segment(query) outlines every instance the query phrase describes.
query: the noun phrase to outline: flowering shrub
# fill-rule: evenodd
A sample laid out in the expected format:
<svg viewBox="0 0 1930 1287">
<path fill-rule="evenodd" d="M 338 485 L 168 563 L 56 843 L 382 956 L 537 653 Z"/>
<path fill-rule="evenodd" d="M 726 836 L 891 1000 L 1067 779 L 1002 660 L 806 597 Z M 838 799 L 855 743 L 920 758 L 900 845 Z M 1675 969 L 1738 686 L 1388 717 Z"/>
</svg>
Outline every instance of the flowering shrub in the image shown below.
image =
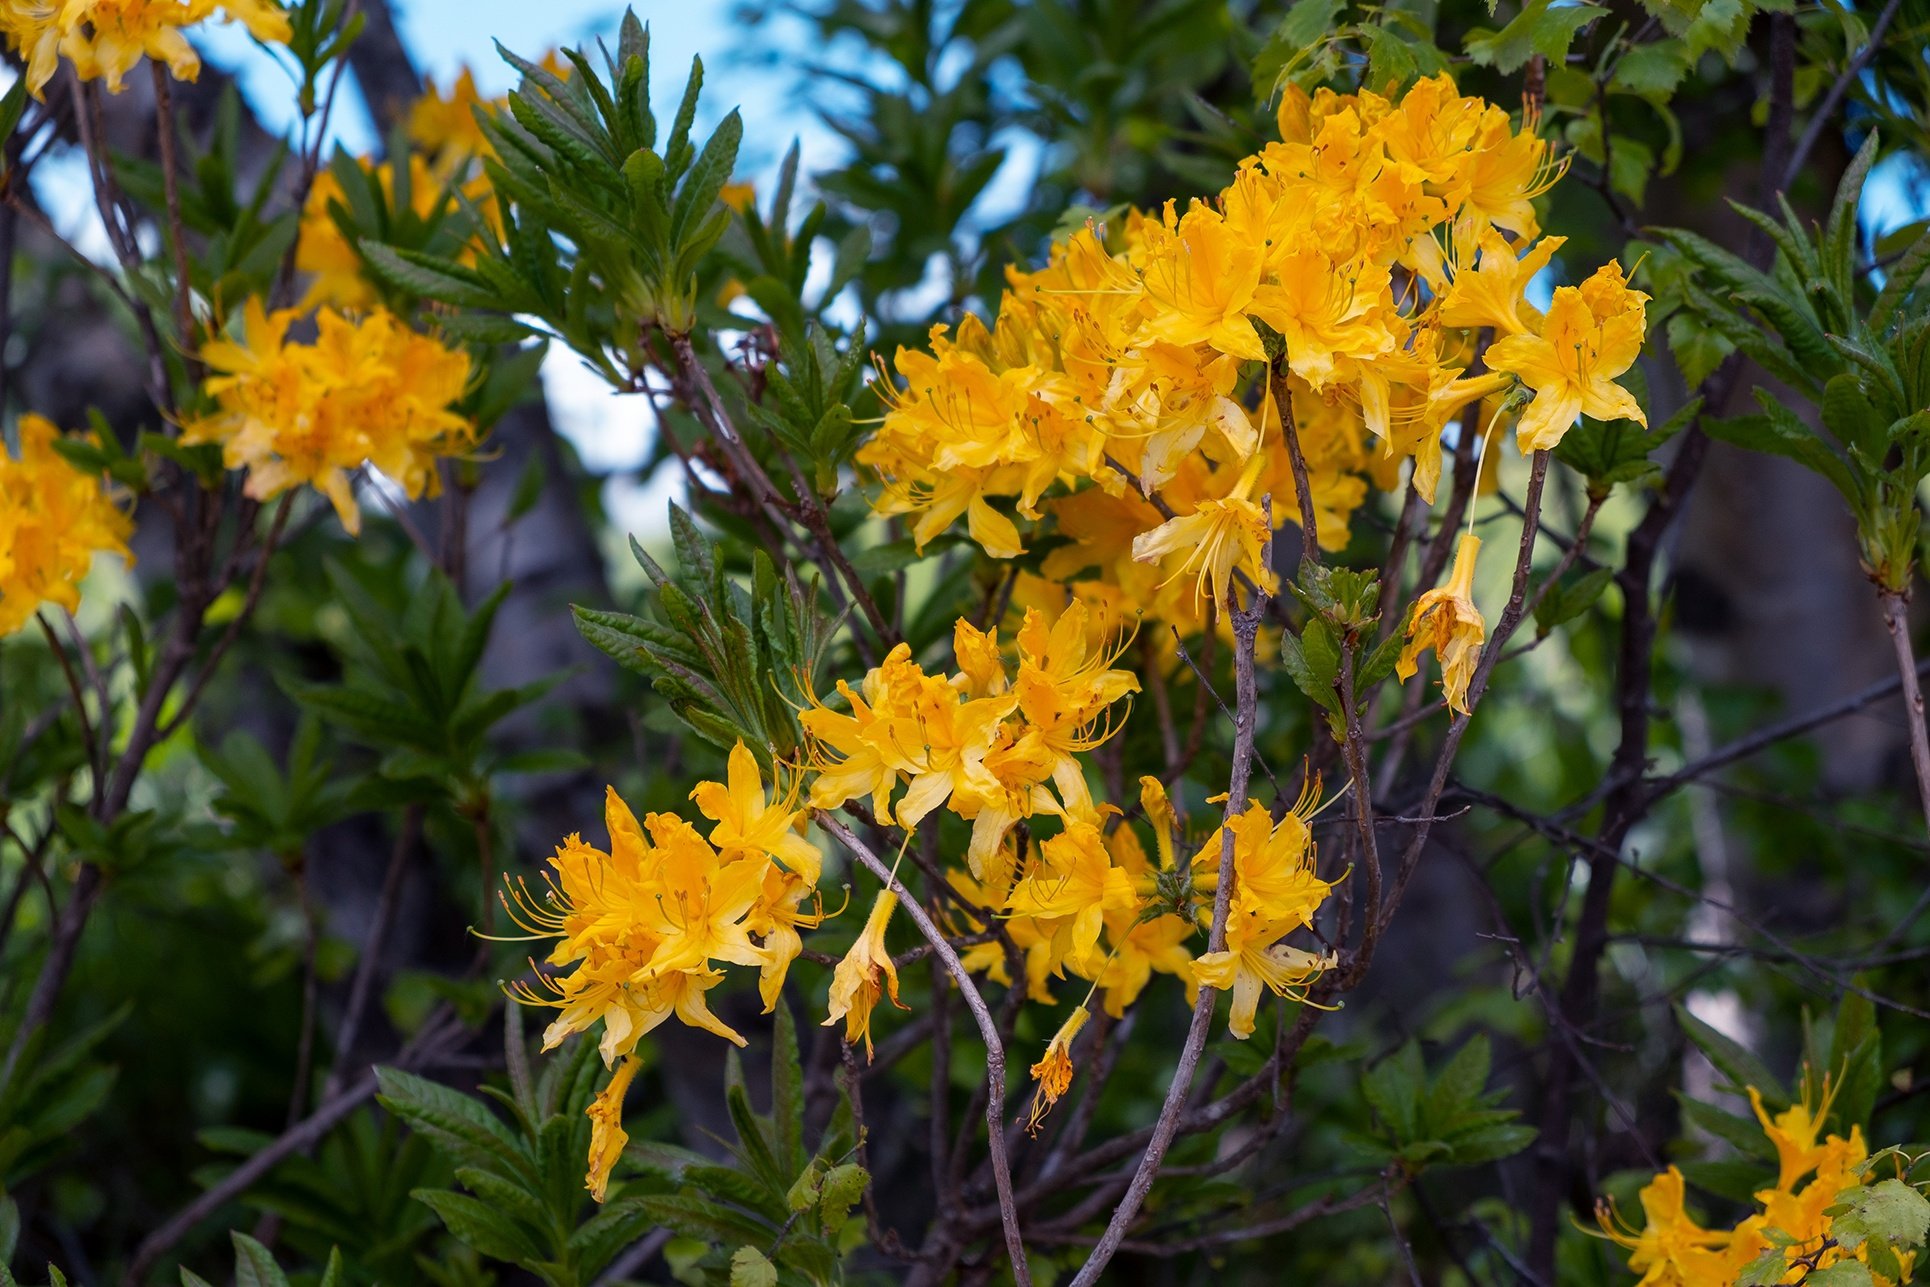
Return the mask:
<svg viewBox="0 0 1930 1287">
<path fill-rule="evenodd" d="M 1925 162 L 1920 16 L 1759 3 L 1645 5 L 1638 25 L 1591 5 L 1283 6 L 880 0 L 785 12 L 861 70 L 799 67 L 844 150 L 763 166 L 695 63 L 675 107 L 653 100 L 649 32 L 634 14 L 594 46 L 504 57 L 513 89 L 478 68 L 421 80 L 385 3 L 0 0 L 0 28 L 23 69 L 0 104 L 0 414 L 0 1278 L 198 1279 L 227 1233 L 238 1281 L 485 1283 L 509 1272 L 551 1283 L 1150 1282 L 1166 1258 L 1233 1281 L 1907 1284 L 1930 1233 L 1920 1085 L 1930 757 L 1911 622 L 1930 408 L 1930 232 L 1878 224 Z M 1753 572 L 1700 564 L 1702 476 L 1752 524 L 1797 514 L 1825 609 L 1763 626 Z M 1718 676 L 1707 638 L 1733 628 L 1787 645 L 1809 690 L 1853 617 L 1891 677 L 1776 714 L 1759 673 Z M 572 377 L 651 418 L 649 458 L 679 499 L 635 523 L 589 468 L 608 426 L 553 423 Z M 273 141 L 190 39 L 218 19 L 238 21 L 293 85 L 295 125 Z M 1901 696 L 1895 779 L 1804 759 L 1796 741 Z M 56 151 L 81 160 L 98 239 L 42 214 Z M 981 198 L 1020 133 L 1035 139 L 1036 181 L 1004 224 Z M 66 313 L 89 311 L 126 361 L 68 377 Z M 331 142 L 348 69 L 385 142 L 357 156 Z M 1703 190 L 1724 166 L 1750 171 L 1726 231 Z M 1802 1042 L 1794 1094 L 1768 1067 Z"/>
</svg>

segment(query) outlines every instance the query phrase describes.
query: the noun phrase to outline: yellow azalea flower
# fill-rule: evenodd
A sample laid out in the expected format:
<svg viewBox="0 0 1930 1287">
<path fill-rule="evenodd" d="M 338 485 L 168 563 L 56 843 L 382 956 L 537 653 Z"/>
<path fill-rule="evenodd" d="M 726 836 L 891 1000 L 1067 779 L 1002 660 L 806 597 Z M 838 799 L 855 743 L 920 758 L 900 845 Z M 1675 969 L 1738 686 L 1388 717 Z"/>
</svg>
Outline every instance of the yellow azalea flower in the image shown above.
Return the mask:
<svg viewBox="0 0 1930 1287">
<path fill-rule="evenodd" d="M 1149 253 L 1143 273 L 1145 293 L 1162 308 L 1147 323 L 1146 334 L 1176 345 L 1205 344 L 1220 352 L 1243 360 L 1263 361 L 1267 355 L 1248 317 L 1260 279 L 1261 247 L 1241 238 L 1216 209 L 1197 203 L 1179 218 L 1169 202 L 1163 224 L 1168 233 Z"/>
<path fill-rule="evenodd" d="M 1049 938 L 1048 966 L 1055 975 L 1068 962 L 1079 972 L 1091 975 L 1104 959 L 1098 946 L 1106 912 L 1136 910 L 1139 900 L 1128 872 L 1114 865 L 1098 828 L 1087 821 L 1071 820 L 1063 833 L 1046 840 L 1007 900 L 1005 909 L 1010 916 L 1032 918 Z"/>
<path fill-rule="evenodd" d="M 1631 394 L 1615 382 L 1638 358 L 1645 333 L 1645 293 L 1629 289 L 1618 263 L 1610 262 L 1579 287 L 1558 287 L 1539 335 L 1517 333 L 1496 341 L 1486 352 L 1489 366 L 1515 375 L 1536 394 L 1517 425 L 1517 442 L 1524 452 L 1553 448 L 1583 413 L 1599 420 L 1629 419 L 1646 426 L 1646 415 Z"/>
<path fill-rule="evenodd" d="M 1609 1203 L 1597 1204 L 1597 1220 L 1606 1237 L 1631 1251 L 1628 1268 L 1641 1275 L 1638 1287 L 1730 1287 L 1734 1280 L 1724 1253 L 1732 1234 L 1703 1228 L 1685 1211 L 1685 1181 L 1680 1170 L 1673 1165 L 1645 1186 L 1639 1197 L 1647 1219 L 1640 1233 L 1629 1230 Z"/>
<path fill-rule="evenodd" d="M 97 554 L 110 553 L 131 559 L 126 542 L 133 529 L 119 492 L 103 479 L 82 472 L 54 449 L 62 434 L 44 417 L 27 413 L 18 422 L 20 456 L 16 458 L 0 445 L 0 638 L 13 633 L 27 623 L 44 602 L 72 611 L 80 606 L 80 586 Z"/>
<path fill-rule="evenodd" d="M 800 833 L 804 813 L 791 807 L 795 800 L 795 787 L 782 798 L 767 799 L 756 759 L 740 738 L 728 756 L 726 783 L 700 782 L 689 795 L 704 816 L 717 824 L 708 840 L 729 858 L 747 854 L 769 855 L 802 878 L 807 887 L 817 885 L 822 863 L 820 851 Z"/>
<path fill-rule="evenodd" d="M 494 117 L 505 105 L 505 99 L 484 99 L 478 91 L 471 69 L 463 65 L 444 93 L 433 77 L 426 78 L 424 92 L 411 106 L 406 120 L 410 143 L 431 159 L 441 174 L 453 174 L 457 166 L 495 155 L 477 119 L 478 111 Z M 566 78 L 573 67 L 553 50 L 540 61 L 543 68 Z"/>
<path fill-rule="evenodd" d="M 255 39 L 270 43 L 286 42 L 292 34 L 286 12 L 267 0 L 9 0 L 0 7 L 0 30 L 10 47 L 26 61 L 28 88 L 37 100 L 65 55 L 82 80 L 104 79 L 110 93 L 120 93 L 128 75 L 144 56 L 167 65 L 175 80 L 196 81 L 201 61 L 182 30 L 214 17 L 243 24 Z"/>
<path fill-rule="evenodd" d="M 899 899 L 891 890 L 880 890 L 858 939 L 835 968 L 829 991 L 829 1015 L 822 1026 L 832 1026 L 842 1018 L 846 1023 L 845 1041 L 848 1046 L 863 1038 L 868 1062 L 873 1052 L 870 1028 L 872 1012 L 881 996 L 887 996 L 894 1006 L 905 1009 L 898 999 L 898 975 L 885 943 L 885 931 Z"/>
<path fill-rule="evenodd" d="M 1090 646 L 1087 607 L 1075 599 L 1050 625 L 1046 614 L 1028 608 L 1017 636 L 1019 663 L 1012 687 L 1018 711 L 1051 758 L 1051 775 L 1066 809 L 1082 810 L 1090 807 L 1090 798 L 1076 754 L 1092 750 L 1107 740 L 1115 726 L 1095 727 L 1116 701 L 1140 690 L 1135 674 L 1112 666 L 1129 640 L 1116 640 L 1096 650 Z"/>
<path fill-rule="evenodd" d="M 1160 868 L 1170 870 L 1176 866 L 1175 843 L 1179 830 L 1176 812 L 1163 785 L 1157 778 L 1147 775 L 1140 778 L 1140 805 L 1154 833 Z"/>
<path fill-rule="evenodd" d="M 981 631 L 966 618 L 959 618 L 954 625 L 954 655 L 960 670 L 952 682 L 970 697 L 1001 696 L 1009 688 L 1009 680 L 999 649 L 996 626 L 989 631 Z"/>
<path fill-rule="evenodd" d="M 1296 1001 L 1305 1001 L 1308 987 L 1335 963 L 1335 956 L 1310 953 L 1276 941 L 1287 927 L 1282 923 L 1271 923 L 1254 916 L 1229 917 L 1226 950 L 1200 955 L 1191 965 L 1198 984 L 1231 991 L 1232 1003 L 1229 1018 L 1229 1034 L 1242 1041 L 1253 1034 L 1262 989 Z"/>
<path fill-rule="evenodd" d="M 1466 166 L 1464 211 L 1470 216 L 1525 241 L 1533 239 L 1539 229 L 1532 203 L 1558 181 L 1567 169 L 1567 158 L 1556 158 L 1550 145 L 1536 135 L 1539 121 L 1533 113 L 1527 115 L 1518 131 L 1512 129 L 1506 112 L 1492 106 L 1485 112 Z"/>
<path fill-rule="evenodd" d="M 1176 976 L 1184 983 L 1189 1006 L 1197 996 L 1198 981 L 1192 971 L 1193 955 L 1186 945 L 1195 936 L 1195 927 L 1179 916 L 1170 914 L 1143 921 L 1136 911 L 1106 913 L 1108 953 L 1099 970 L 1091 976 L 1102 995 L 1102 1009 L 1115 1020 L 1121 1018 L 1149 984 L 1154 973 Z"/>
<path fill-rule="evenodd" d="M 213 373 L 205 385 L 216 409 L 184 424 L 183 444 L 220 443 L 227 467 L 248 469 L 247 495 L 265 501 L 306 483 L 326 495 L 349 533 L 359 533 L 360 517 L 349 475 L 365 463 L 383 471 L 412 498 L 437 492 L 436 460 L 473 446 L 474 424 L 448 408 L 466 389 L 472 372 L 468 355 L 408 329 L 397 317 L 379 309 L 354 319 L 329 310 L 317 315 L 318 334 L 311 344 L 288 341 L 295 310 L 266 313 L 257 299 L 246 305 L 242 340 L 217 339 L 203 346 L 201 357 Z"/>
<path fill-rule="evenodd" d="M 699 970 L 712 961 L 761 966 L 764 955 L 750 939 L 749 912 L 761 893 L 766 864 L 762 859 L 724 860 L 690 824 L 672 814 L 646 814 L 643 824 L 651 839 L 656 876 L 654 896 L 641 921 L 658 943 L 649 963 L 637 976 L 640 981 L 651 981 L 669 974 Z"/>
<path fill-rule="evenodd" d="M 1238 162 L 1218 194 L 1085 227 L 1054 243 L 1042 268 L 1010 268 L 994 319 L 932 329 L 926 353 L 902 349 L 876 386 L 888 410 L 855 458 L 879 483 L 873 510 L 905 519 L 918 548 L 961 521 L 986 555 L 1010 559 L 1044 538 L 1040 575 L 1077 598 L 1105 596 L 1186 632 L 1204 627 L 1207 589 L 1222 603 L 1236 568 L 1255 578 L 1269 523 L 1255 496 L 1274 497 L 1273 527 L 1301 520 L 1297 480 L 1277 429 L 1278 397 L 1291 396 L 1319 545 L 1342 550 L 1373 483 L 1390 490 L 1406 476 L 1431 504 L 1442 471 L 1442 429 L 1459 411 L 1501 387 L 1533 387 L 1538 397 L 1518 431 L 1529 449 L 1551 445 L 1578 413 L 1630 413 L 1614 382 L 1640 346 L 1643 299 L 1612 269 L 1563 294 L 1545 319 L 1523 297 L 1524 288 L 1563 243 L 1539 236 L 1533 203 L 1564 169 L 1538 137 L 1532 112 L 1517 127 L 1503 108 L 1460 93 L 1446 74 L 1424 78 L 1401 95 L 1285 92 L 1279 112 L 1281 140 Z M 1477 333 L 1501 333 L 1491 372 L 1469 377 Z M 1229 489 L 1254 456 L 1266 457 L 1257 476 Z M 1262 371 L 1275 332 L 1283 352 Z"/>
<path fill-rule="evenodd" d="M 1030 1067 L 1030 1075 L 1037 1084 L 1027 1119 L 1027 1129 L 1030 1134 L 1037 1134 L 1046 1115 L 1069 1088 L 1074 1072 L 1069 1045 L 1090 1018 L 1089 1010 L 1081 1004 L 1072 1013 L 1051 1039 L 1043 1057 Z"/>
<path fill-rule="evenodd" d="M 821 910 L 808 914 L 799 911 L 803 900 L 816 894 L 812 884 L 796 873 L 772 864 L 764 869 L 762 887 L 746 921 L 749 932 L 760 937 L 760 993 L 766 1014 L 774 1012 L 789 967 L 803 951 L 799 927 L 817 927 L 827 914 Z"/>
<path fill-rule="evenodd" d="M 1524 294 L 1532 279 L 1545 268 L 1556 251 L 1567 241 L 1565 237 L 1545 237 L 1522 255 L 1496 234 L 1481 240 L 1478 264 L 1458 270 L 1442 299 L 1440 317 L 1442 325 L 1467 328 L 1493 327 L 1500 336 L 1525 334 L 1542 323 L 1540 312 L 1525 301 Z"/>
<path fill-rule="evenodd" d="M 1408 640 L 1395 666 L 1402 683 L 1417 673 L 1419 653 L 1434 648 L 1441 662 L 1443 692 L 1451 709 L 1463 715 L 1469 714 L 1466 696 L 1485 641 L 1485 622 L 1472 600 L 1474 572 L 1481 539 L 1470 533 L 1461 535 L 1448 584 L 1422 594 L 1413 607 L 1407 626 Z"/>
<path fill-rule="evenodd" d="M 1266 807 L 1256 802 L 1210 835 L 1192 860 L 1196 885 L 1215 888 L 1223 849 L 1223 833 L 1230 827 L 1234 837 L 1235 887 L 1234 916 L 1253 916 L 1271 925 L 1285 925 L 1287 929 L 1309 927 L 1333 885 L 1315 875 L 1316 851 L 1308 823 L 1318 805 L 1319 782 L 1316 777 L 1293 808 L 1276 823 Z"/>
<path fill-rule="evenodd" d="M 623 1105 L 629 1087 L 642 1063 L 640 1056 L 630 1054 L 619 1063 L 609 1083 L 596 1096 L 585 1111 L 593 1124 L 585 1186 L 597 1203 L 604 1202 L 610 1177 L 615 1164 L 620 1158 L 629 1138 L 622 1125 Z"/>
<path fill-rule="evenodd" d="M 1815 1170 L 1829 1153 L 1829 1146 L 1818 1141 L 1835 1095 L 1827 1073 L 1818 1087 L 1813 1083 L 1806 1067 L 1800 1099 L 1774 1118 L 1765 1109 L 1760 1092 L 1753 1086 L 1747 1088 L 1752 1108 L 1764 1131 L 1776 1150 L 1779 1162 L 1778 1189 L 1789 1189 L 1804 1176 Z"/>
<path fill-rule="evenodd" d="M 891 821 L 890 797 L 902 773 L 915 772 L 921 762 L 915 756 L 924 736 L 919 725 L 921 699 L 932 700 L 931 677 L 913 660 L 909 646 L 900 642 L 866 677 L 856 691 L 840 679 L 836 690 L 850 708 L 849 715 L 832 709 L 812 695 L 799 720 L 811 740 L 809 766 L 816 775 L 809 798 L 813 808 L 835 809 L 856 796 L 870 794 L 874 817 L 881 821 Z"/>
<path fill-rule="evenodd" d="M 1318 392 L 1345 375 L 1344 360 L 1366 362 L 1391 352 L 1395 343 L 1383 305 L 1389 286 L 1387 267 L 1369 262 L 1333 259 L 1316 247 L 1293 253 L 1281 267 L 1278 282 L 1258 288 L 1252 312 L 1284 337 L 1288 368 Z"/>
<path fill-rule="evenodd" d="M 1204 598 L 1209 584 L 1213 602 L 1227 607 L 1235 568 L 1271 593 L 1279 583 L 1272 569 L 1261 565 L 1270 532 L 1263 509 L 1247 497 L 1265 460 L 1255 455 L 1225 499 L 1198 501 L 1192 513 L 1178 516 L 1133 539 L 1133 558 L 1140 562 L 1159 562 L 1178 556 L 1167 577 L 1168 582 L 1190 572 L 1195 574 L 1195 599 Z"/>
<path fill-rule="evenodd" d="M 549 860 L 545 895 L 539 898 L 520 880 L 506 880 L 511 918 L 528 933 L 556 941 L 535 984 L 511 988 L 518 1001 L 560 1011 L 543 1036 L 545 1050 L 602 1022 L 600 1050 L 607 1065 L 632 1052 L 640 1038 L 672 1016 L 743 1046 L 745 1040 L 710 1011 L 704 995 L 725 977 L 716 962 L 768 967 L 773 951 L 750 941 L 752 932 L 771 933 L 776 918 L 765 890 L 765 875 L 776 868 L 761 854 L 725 861 L 688 824 L 671 815 L 649 814 L 642 825 L 612 788 L 606 792 L 607 853 L 570 835 Z M 753 930 L 753 912 L 761 907 L 763 918 Z"/>
</svg>

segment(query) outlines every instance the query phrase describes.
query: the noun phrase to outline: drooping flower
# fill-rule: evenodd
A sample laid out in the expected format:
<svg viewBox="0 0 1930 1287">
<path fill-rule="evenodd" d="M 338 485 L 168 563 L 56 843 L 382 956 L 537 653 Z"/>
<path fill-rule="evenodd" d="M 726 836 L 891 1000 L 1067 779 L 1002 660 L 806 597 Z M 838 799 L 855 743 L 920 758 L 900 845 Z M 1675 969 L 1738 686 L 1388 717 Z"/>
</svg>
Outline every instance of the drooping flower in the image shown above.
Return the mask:
<svg viewBox="0 0 1930 1287">
<path fill-rule="evenodd" d="M 16 459 L 0 445 L 0 638 L 12 633 L 27 623 L 44 602 L 72 612 L 80 606 L 80 584 L 97 554 L 110 553 L 129 558 L 126 542 L 133 529 L 119 493 L 101 478 L 85 473 L 54 449 L 62 435 L 45 417 L 27 413 L 18 422 L 20 454 Z"/>
<path fill-rule="evenodd" d="M 1463 715 L 1470 714 L 1465 697 L 1479 660 L 1485 637 L 1485 622 L 1472 600 L 1474 572 L 1481 539 L 1470 533 L 1461 535 L 1448 584 L 1424 593 L 1416 602 L 1408 622 L 1408 641 L 1396 663 L 1396 672 L 1403 683 L 1417 672 L 1419 653 L 1433 647 L 1441 661 L 1443 691 L 1450 708 Z"/>
<path fill-rule="evenodd" d="M 609 1083 L 596 1096 L 585 1111 L 593 1123 L 585 1185 L 596 1202 L 603 1203 L 614 1165 L 620 1158 L 629 1138 L 622 1124 L 623 1108 L 628 1089 L 642 1063 L 640 1056 L 631 1053 L 619 1063 Z"/>
<path fill-rule="evenodd" d="M 829 1014 L 823 1026 L 832 1026 L 842 1018 L 846 1023 L 845 1042 L 849 1045 L 863 1039 L 868 1062 L 873 1051 L 870 1027 L 872 1012 L 881 997 L 888 997 L 893 1005 L 905 1009 L 898 999 L 898 975 L 885 943 L 885 931 L 899 900 L 895 893 L 881 889 L 859 937 L 835 968 L 829 992 Z"/>
<path fill-rule="evenodd" d="M 1070 1044 L 1091 1016 L 1083 1003 L 1075 1009 L 1054 1035 L 1041 1059 L 1030 1067 L 1030 1075 L 1037 1084 L 1027 1119 L 1027 1132 L 1036 1135 L 1046 1115 L 1069 1088 L 1074 1072 L 1070 1051 Z"/>
</svg>

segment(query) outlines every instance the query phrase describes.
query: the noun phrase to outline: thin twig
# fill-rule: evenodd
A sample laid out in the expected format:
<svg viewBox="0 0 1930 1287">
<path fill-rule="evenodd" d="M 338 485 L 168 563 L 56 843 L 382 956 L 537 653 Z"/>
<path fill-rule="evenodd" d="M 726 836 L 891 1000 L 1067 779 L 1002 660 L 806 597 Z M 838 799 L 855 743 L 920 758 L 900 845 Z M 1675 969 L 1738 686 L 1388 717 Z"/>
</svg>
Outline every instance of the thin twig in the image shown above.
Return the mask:
<svg viewBox="0 0 1930 1287">
<path fill-rule="evenodd" d="M 124 1287 L 137 1287 L 156 1261 L 200 1223 L 242 1193 L 287 1157 L 313 1147 L 336 1125 L 373 1096 L 378 1086 L 373 1072 L 326 1099 L 316 1111 L 259 1150 L 173 1216 L 140 1244 L 123 1278 Z M 459 1021 L 452 1025 L 453 1009 L 446 1004 L 430 1017 L 416 1038 L 392 1062 L 395 1067 L 406 1069 L 430 1064 L 446 1042 L 468 1031 Z"/>
<path fill-rule="evenodd" d="M 1849 62 L 1830 87 L 1791 154 L 1780 178 L 1779 187 L 1786 189 L 1793 183 L 1849 90 L 1879 51 L 1887 30 L 1899 11 L 1901 0 L 1889 0 L 1870 28 L 1867 42 Z"/>
<path fill-rule="evenodd" d="M 919 902 L 876 854 L 842 822 L 829 814 L 813 810 L 813 818 L 893 892 L 959 988 L 987 1046 L 986 1099 L 985 1117 L 992 1169 L 999 1200 L 1000 1215 L 1011 1271 L 1018 1287 L 1029 1287 L 1030 1280 L 1005 1144 L 1004 1119 L 1005 1087 L 1005 1055 L 997 1028 L 979 990 L 941 930 Z"/>
<path fill-rule="evenodd" d="M 375 978 L 380 969 L 389 933 L 399 904 L 402 884 L 419 838 L 422 820 L 422 806 L 409 804 L 404 813 L 369 930 L 345 1006 L 343 1018 L 337 1032 L 331 1068 L 324 1085 L 324 1098 L 331 1098 L 344 1080 L 373 990 Z"/>
<path fill-rule="evenodd" d="M 1906 595 L 1884 591 L 1880 596 L 1885 625 L 1891 638 L 1898 668 L 1899 682 L 1904 696 L 1912 762 L 1927 826 L 1930 827 L 1930 733 L 1925 726 L 1925 706 L 1909 631 Z"/>
<path fill-rule="evenodd" d="M 1249 590 L 1245 608 L 1228 603 L 1235 637 L 1236 708 L 1234 745 L 1213 914 L 1207 945 L 1209 954 L 1224 951 L 1235 876 L 1235 838 L 1232 823 L 1246 809 L 1258 710 L 1255 656 L 1258 629 L 1266 611 L 1267 593 L 1257 586 Z M 1214 1012 L 1217 989 L 1202 984 L 1171 1084 L 1134 1176 L 1115 1209 L 1103 1235 L 1072 1282 L 1072 1287 L 1093 1287 L 1119 1248 L 1154 1182 L 1167 1149 L 1177 1133 Z M 1271 566 L 1271 501 L 1266 501 L 1268 535 L 1261 567 Z"/>
</svg>

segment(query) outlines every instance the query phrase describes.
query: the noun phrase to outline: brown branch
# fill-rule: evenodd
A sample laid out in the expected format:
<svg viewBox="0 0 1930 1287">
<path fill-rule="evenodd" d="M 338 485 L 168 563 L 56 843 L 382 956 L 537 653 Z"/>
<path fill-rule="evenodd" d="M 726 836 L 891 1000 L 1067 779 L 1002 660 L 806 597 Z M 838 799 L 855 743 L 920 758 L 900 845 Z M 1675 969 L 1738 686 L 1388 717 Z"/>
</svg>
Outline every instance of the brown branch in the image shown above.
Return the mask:
<svg viewBox="0 0 1930 1287">
<path fill-rule="evenodd" d="M 1880 50 L 1882 40 L 1900 8 L 1901 0 L 1889 0 L 1870 29 L 1867 42 L 1848 63 L 1833 83 L 1816 110 L 1782 172 L 1778 186 L 1786 190 L 1795 180 L 1847 93 Z"/>
<path fill-rule="evenodd" d="M 289 1156 L 312 1148 L 338 1123 L 375 1095 L 377 1082 L 372 1072 L 346 1089 L 329 1096 L 317 1110 L 258 1151 L 174 1215 L 140 1244 L 122 1280 L 124 1287 L 138 1287 L 156 1261 L 203 1220 L 210 1217 Z M 438 1056 L 445 1043 L 468 1032 L 459 1021 L 451 1024 L 454 1012 L 446 1004 L 433 1014 L 415 1039 L 393 1060 L 394 1066 L 405 1069 L 426 1065 Z"/>
<path fill-rule="evenodd" d="M 176 152 L 176 127 L 170 82 L 172 74 L 158 60 L 149 59 L 157 111 L 157 143 L 163 178 L 167 236 L 175 263 L 174 320 L 177 341 L 185 356 L 193 354 L 194 344 L 190 264 L 183 223 Z"/>
<path fill-rule="evenodd" d="M 1271 364 L 1271 376 L 1275 405 L 1280 415 L 1297 497 L 1302 535 L 1301 565 L 1318 565 L 1321 561 L 1318 538 L 1317 517 L 1306 459 L 1298 435 L 1296 422 L 1292 413 L 1291 391 L 1288 380 L 1285 354 Z"/>
<path fill-rule="evenodd" d="M 1899 683 L 1904 696 L 1912 762 L 1926 823 L 1930 827 L 1930 732 L 1926 732 L 1924 700 L 1911 641 L 1907 611 L 1907 594 L 1881 591 L 1879 595 L 1886 628 L 1891 638 L 1898 668 Z"/>
<path fill-rule="evenodd" d="M 1256 732 L 1258 697 L 1255 669 L 1256 640 L 1268 597 L 1262 588 L 1250 589 L 1244 610 L 1229 602 L 1235 639 L 1236 723 L 1228 799 L 1223 820 L 1218 882 L 1207 948 L 1209 953 L 1225 951 L 1227 922 L 1235 880 L 1235 841 L 1232 823 L 1245 809 Z M 1216 988 L 1202 984 L 1171 1084 L 1137 1169 L 1098 1243 L 1072 1282 L 1072 1287 L 1092 1287 L 1120 1248 L 1159 1171 L 1165 1153 L 1177 1133 L 1215 1008 Z M 1266 502 L 1268 535 L 1261 566 L 1271 565 L 1271 499 Z"/>
<path fill-rule="evenodd" d="M 813 818 L 891 890 L 954 980 L 986 1043 L 986 1121 L 992 1170 L 999 1200 L 1000 1218 L 1011 1271 L 1018 1287 L 1029 1287 L 1030 1280 L 1013 1189 L 1004 1133 L 1005 1054 L 996 1026 L 980 992 L 942 932 L 917 899 L 865 843 L 837 818 L 813 809 Z"/>
<path fill-rule="evenodd" d="M 324 1098 L 332 1097 L 343 1082 L 364 1019 L 399 902 L 403 881 L 420 835 L 423 812 L 421 805 L 410 805 L 405 808 L 369 930 L 346 1001 L 343 1018 L 337 1032 L 330 1070 L 324 1084 Z"/>
<path fill-rule="evenodd" d="M 711 430 L 772 522 L 782 530 L 789 520 L 782 498 L 740 434 L 688 335 L 671 335 L 670 340 L 680 381 L 698 396 L 685 400 Z M 798 489 L 798 516 L 815 544 L 817 560 L 830 566 L 833 576 L 843 581 L 877 637 L 888 645 L 896 642 L 897 633 L 874 600 L 829 527 L 828 518 L 799 473 L 794 481 Z"/>
<path fill-rule="evenodd" d="M 226 654 L 233 646 L 258 605 L 264 590 L 268 565 L 285 528 L 295 493 L 284 493 L 272 518 L 270 528 L 252 573 L 243 603 L 210 653 L 207 661 L 193 681 L 175 714 L 161 726 L 156 736 L 156 742 L 163 742 L 177 730 L 193 711 Z"/>
</svg>

